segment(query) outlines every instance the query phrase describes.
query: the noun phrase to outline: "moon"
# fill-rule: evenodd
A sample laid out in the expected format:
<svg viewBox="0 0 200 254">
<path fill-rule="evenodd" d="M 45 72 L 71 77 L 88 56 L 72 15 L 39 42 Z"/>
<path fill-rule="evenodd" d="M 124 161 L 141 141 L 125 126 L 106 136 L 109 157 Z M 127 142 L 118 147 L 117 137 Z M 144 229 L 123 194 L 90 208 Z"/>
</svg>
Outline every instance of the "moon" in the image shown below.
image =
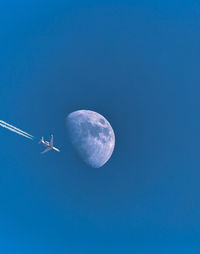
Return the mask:
<svg viewBox="0 0 200 254">
<path fill-rule="evenodd" d="M 71 113 L 67 116 L 66 121 L 68 136 L 73 146 L 80 156 L 85 163 L 94 168 L 99 168 L 103 166 L 110 158 L 113 152 L 115 144 L 115 135 L 113 130 L 109 122 L 103 116 L 96 112 L 89 110 L 79 110 Z"/>
</svg>

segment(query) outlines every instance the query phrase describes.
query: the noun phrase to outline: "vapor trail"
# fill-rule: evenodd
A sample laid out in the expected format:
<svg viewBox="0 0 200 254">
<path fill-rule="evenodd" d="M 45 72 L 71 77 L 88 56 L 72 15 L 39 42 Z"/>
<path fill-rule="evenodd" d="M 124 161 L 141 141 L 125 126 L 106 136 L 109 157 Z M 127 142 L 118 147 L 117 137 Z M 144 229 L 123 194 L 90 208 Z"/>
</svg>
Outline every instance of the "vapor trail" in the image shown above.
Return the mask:
<svg viewBox="0 0 200 254">
<path fill-rule="evenodd" d="M 31 135 L 11 125 L 6 123 L 7 122 L 5 122 L 1 120 L 0 121 L 0 126 L 1 126 L 11 131 L 23 136 L 32 140 L 33 140 L 34 137 Z"/>
<path fill-rule="evenodd" d="M 23 131 L 16 127 L 9 124 L 4 121 L 0 120 L 0 124 L 1 122 L 2 124 L 7 126 L 11 128 L 16 130 L 17 131 L 22 133 L 28 136 L 33 138 L 33 136 L 29 134 L 28 133 Z"/>
</svg>

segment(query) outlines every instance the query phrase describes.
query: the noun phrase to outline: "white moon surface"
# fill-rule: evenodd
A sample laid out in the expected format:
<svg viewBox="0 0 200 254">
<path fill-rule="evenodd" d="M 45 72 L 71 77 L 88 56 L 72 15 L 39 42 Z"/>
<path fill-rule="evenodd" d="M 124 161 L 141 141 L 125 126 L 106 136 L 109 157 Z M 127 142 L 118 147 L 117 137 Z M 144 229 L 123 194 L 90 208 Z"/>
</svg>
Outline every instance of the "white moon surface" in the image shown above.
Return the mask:
<svg viewBox="0 0 200 254">
<path fill-rule="evenodd" d="M 96 112 L 88 110 L 79 110 L 69 114 L 66 119 L 66 124 L 69 138 L 73 146 L 85 163 L 94 168 L 98 168 L 103 166 L 110 158 L 113 152 L 115 144 L 115 137 L 114 132 L 109 122 L 101 115 Z"/>
</svg>

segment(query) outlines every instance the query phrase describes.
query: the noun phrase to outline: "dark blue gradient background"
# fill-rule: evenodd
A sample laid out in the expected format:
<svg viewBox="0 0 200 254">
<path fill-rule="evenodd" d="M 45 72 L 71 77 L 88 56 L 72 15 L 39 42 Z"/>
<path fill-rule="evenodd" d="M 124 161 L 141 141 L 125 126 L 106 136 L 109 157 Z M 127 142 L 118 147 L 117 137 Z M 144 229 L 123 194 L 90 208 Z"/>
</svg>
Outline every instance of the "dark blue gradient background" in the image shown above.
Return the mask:
<svg viewBox="0 0 200 254">
<path fill-rule="evenodd" d="M 4 129 L 0 130 L 0 253 L 5 254 L 56 254 L 89 254 L 147 254 L 200 253 L 200 144 L 199 98 L 200 90 L 200 1 L 189 0 L 151 1 L 132 0 L 111 1 L 107 0 L 85 1 L 8 1 L 0 0 L 0 118 L 38 137 L 34 142 L 12 133 Z M 78 109 L 90 109 L 99 112 L 109 120 L 115 130 L 116 138 L 116 147 L 112 158 L 103 168 L 94 170 L 83 164 L 72 150 L 66 136 L 65 117 L 71 112 Z M 52 132 L 55 136 L 55 143 L 63 152 L 59 154 L 52 152 L 42 156 L 37 141 L 43 134 L 47 138 Z"/>
</svg>

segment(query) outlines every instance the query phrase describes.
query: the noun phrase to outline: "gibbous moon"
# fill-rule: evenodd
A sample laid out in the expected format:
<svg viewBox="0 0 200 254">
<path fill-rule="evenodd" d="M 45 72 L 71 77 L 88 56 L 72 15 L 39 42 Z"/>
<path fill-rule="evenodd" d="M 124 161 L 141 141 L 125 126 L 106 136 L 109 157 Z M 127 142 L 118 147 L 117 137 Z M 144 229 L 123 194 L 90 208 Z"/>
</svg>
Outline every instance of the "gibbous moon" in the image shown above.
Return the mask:
<svg viewBox="0 0 200 254">
<path fill-rule="evenodd" d="M 115 137 L 114 132 L 109 122 L 101 115 L 93 111 L 87 110 L 79 110 L 69 114 L 66 119 L 66 124 L 69 138 L 73 146 L 80 156 L 85 163 L 94 168 L 98 168 L 103 166 L 107 162 L 111 156 L 113 152 L 115 144 Z"/>
</svg>

